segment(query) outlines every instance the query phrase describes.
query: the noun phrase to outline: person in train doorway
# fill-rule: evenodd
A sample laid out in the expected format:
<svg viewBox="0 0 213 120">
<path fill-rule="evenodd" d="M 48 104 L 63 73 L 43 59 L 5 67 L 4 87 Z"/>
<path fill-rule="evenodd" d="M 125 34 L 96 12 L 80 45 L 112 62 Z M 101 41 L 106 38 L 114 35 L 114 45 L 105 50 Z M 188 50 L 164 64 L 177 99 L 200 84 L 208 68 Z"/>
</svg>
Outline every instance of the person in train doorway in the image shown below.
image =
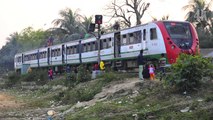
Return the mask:
<svg viewBox="0 0 213 120">
<path fill-rule="evenodd" d="M 160 80 L 160 82 L 165 75 L 165 72 L 166 60 L 164 53 L 162 53 L 161 56 L 160 60 L 159 58 L 160 72 L 161 70 Z"/>
<path fill-rule="evenodd" d="M 53 80 L 53 71 L 50 67 L 48 71 L 48 76 L 50 81 Z"/>
<path fill-rule="evenodd" d="M 143 72 L 143 65 L 145 64 L 143 54 L 143 50 L 141 50 L 139 56 L 138 54 L 137 60 L 139 67 L 139 71 L 138 75 L 139 73 L 139 78 L 140 80 L 144 80 L 142 72 Z"/>
</svg>

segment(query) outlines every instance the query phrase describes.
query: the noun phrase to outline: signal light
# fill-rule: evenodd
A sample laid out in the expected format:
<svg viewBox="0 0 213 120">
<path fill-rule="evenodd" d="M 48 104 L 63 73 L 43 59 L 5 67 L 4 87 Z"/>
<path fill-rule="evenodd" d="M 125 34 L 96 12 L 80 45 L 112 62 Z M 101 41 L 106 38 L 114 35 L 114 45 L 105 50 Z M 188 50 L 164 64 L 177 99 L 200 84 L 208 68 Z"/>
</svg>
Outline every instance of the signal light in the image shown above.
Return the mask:
<svg viewBox="0 0 213 120">
<path fill-rule="evenodd" d="M 102 15 L 95 15 L 95 24 L 102 24 Z"/>
</svg>

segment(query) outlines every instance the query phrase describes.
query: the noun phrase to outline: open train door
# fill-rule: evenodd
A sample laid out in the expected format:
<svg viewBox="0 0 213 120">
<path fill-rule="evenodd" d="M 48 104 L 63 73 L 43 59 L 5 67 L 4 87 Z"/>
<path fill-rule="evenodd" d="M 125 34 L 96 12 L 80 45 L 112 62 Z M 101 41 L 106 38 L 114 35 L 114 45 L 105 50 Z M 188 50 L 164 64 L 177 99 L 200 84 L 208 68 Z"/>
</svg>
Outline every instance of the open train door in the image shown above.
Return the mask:
<svg viewBox="0 0 213 120">
<path fill-rule="evenodd" d="M 63 43 L 62 48 L 62 64 L 66 63 L 65 62 L 65 48 Z"/>
<path fill-rule="evenodd" d="M 148 50 L 147 45 L 147 30 L 145 29 L 143 29 L 142 40 L 142 49 L 144 50 Z"/>
<path fill-rule="evenodd" d="M 47 62 L 49 66 L 50 64 L 50 48 L 48 46 L 47 53 Z"/>
<path fill-rule="evenodd" d="M 116 58 L 120 57 L 121 49 L 121 43 L 120 32 L 118 32 L 114 34 L 114 57 Z"/>
</svg>

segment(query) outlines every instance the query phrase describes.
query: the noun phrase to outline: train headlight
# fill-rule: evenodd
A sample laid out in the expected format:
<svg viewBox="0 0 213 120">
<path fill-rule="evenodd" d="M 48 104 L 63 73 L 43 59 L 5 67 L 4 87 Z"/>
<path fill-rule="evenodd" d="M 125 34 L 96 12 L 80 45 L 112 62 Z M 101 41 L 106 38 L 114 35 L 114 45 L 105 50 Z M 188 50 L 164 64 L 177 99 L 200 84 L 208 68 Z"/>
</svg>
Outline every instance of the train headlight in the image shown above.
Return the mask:
<svg viewBox="0 0 213 120">
<path fill-rule="evenodd" d="M 175 49 L 175 46 L 173 45 L 170 47 L 173 49 Z"/>
</svg>

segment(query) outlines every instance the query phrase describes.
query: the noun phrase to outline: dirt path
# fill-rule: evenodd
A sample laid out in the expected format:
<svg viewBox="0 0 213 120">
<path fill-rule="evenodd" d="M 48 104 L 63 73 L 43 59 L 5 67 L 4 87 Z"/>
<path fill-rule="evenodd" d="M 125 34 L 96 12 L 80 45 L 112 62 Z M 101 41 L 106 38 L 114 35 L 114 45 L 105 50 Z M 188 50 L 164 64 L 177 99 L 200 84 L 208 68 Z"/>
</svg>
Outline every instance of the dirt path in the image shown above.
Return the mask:
<svg viewBox="0 0 213 120">
<path fill-rule="evenodd" d="M 2 92 L 0 92 L 0 110 L 12 109 L 21 107 L 23 104 L 23 103 L 17 101 L 14 96 L 12 96 Z"/>
<path fill-rule="evenodd" d="M 66 114 L 70 113 L 75 112 L 74 109 L 82 107 L 87 108 L 96 104 L 96 102 L 104 101 L 105 100 L 112 96 L 116 97 L 117 95 L 120 96 L 124 96 L 128 94 L 131 94 L 132 98 L 133 97 L 137 96 L 139 90 L 141 86 L 139 85 L 143 84 L 138 78 L 134 78 L 132 79 L 128 79 L 121 81 L 117 81 L 113 82 L 107 86 L 103 87 L 101 92 L 95 95 L 93 99 L 89 101 L 79 102 L 71 107 L 71 108 L 66 111 L 65 111 L 62 113 L 58 114 L 58 116 L 64 116 Z"/>
<path fill-rule="evenodd" d="M 73 110 L 76 108 L 83 107 L 87 108 L 96 104 L 96 102 L 104 101 L 108 99 L 109 98 L 116 98 L 122 96 L 131 95 L 132 97 L 137 96 L 138 92 L 138 91 L 141 87 L 142 83 L 143 84 L 147 82 L 142 82 L 137 79 L 139 78 L 134 78 L 132 79 L 128 79 L 121 81 L 115 81 L 104 87 L 103 87 L 101 92 L 95 95 L 93 99 L 89 101 L 79 102 L 66 110 L 62 113 L 60 113 L 61 108 L 62 109 L 67 108 L 67 106 L 56 106 L 53 108 L 47 108 L 29 109 L 25 109 L 24 107 L 24 103 L 20 102 L 22 101 L 17 100 L 16 96 L 13 96 L 6 93 L 8 92 L 1 92 L 0 90 L 0 120 L 2 119 L 7 120 L 11 120 L 12 117 L 13 119 L 14 120 L 24 120 L 32 119 L 35 120 L 45 120 L 47 115 L 46 114 L 48 110 L 53 109 L 56 111 L 56 116 L 54 117 L 58 118 L 65 115 L 76 111 Z"/>
</svg>

